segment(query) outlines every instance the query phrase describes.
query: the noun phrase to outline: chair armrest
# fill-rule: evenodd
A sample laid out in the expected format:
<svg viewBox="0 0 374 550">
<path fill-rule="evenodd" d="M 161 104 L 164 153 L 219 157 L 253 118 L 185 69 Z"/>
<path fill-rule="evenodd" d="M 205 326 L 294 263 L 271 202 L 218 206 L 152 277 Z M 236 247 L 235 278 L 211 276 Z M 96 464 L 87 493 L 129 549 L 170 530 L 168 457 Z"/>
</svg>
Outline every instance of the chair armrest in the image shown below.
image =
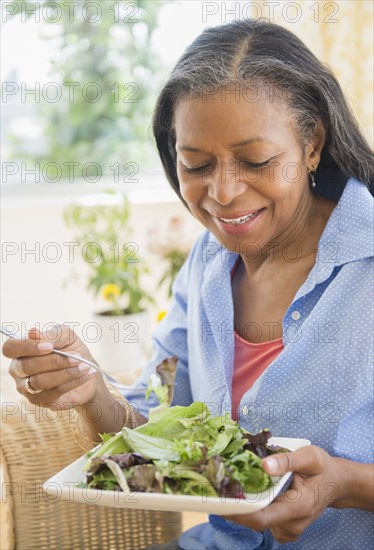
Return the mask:
<svg viewBox="0 0 374 550">
<path fill-rule="evenodd" d="M 159 544 L 178 537 L 181 530 L 181 513 L 108 508 L 101 506 L 63 501 L 54 494 L 52 499 L 42 491 L 43 483 L 50 477 L 84 454 L 74 437 L 72 411 L 52 411 L 34 406 L 24 400 L 19 395 L 18 402 L 3 403 L 3 409 L 9 412 L 3 416 L 2 428 L 2 450 L 7 470 L 7 480 L 15 489 L 12 496 L 13 514 L 13 522 L 14 545 L 10 548 L 17 550 L 63 550 L 73 548 L 96 550 L 109 550 L 115 547 L 124 550 L 139 550 L 155 543 Z"/>
<path fill-rule="evenodd" d="M 14 530 L 13 502 L 12 493 L 12 488 L 10 478 L 6 461 L 1 446 L 0 448 L 0 493 L 1 497 L 0 506 L 0 522 L 1 520 L 0 528 L 0 548 L 3 550 L 13 550 L 15 545 Z"/>
</svg>

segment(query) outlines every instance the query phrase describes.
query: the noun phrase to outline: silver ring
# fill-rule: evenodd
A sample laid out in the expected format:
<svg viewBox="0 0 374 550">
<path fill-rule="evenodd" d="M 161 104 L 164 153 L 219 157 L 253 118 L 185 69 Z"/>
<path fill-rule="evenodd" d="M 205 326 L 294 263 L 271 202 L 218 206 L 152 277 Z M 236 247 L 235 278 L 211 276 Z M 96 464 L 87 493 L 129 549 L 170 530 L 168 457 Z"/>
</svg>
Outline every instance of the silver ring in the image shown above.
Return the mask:
<svg viewBox="0 0 374 550">
<path fill-rule="evenodd" d="M 35 390 L 31 385 L 30 380 L 30 376 L 26 378 L 25 384 L 27 392 L 34 395 L 34 394 L 38 394 L 42 392 L 44 390 Z"/>
</svg>

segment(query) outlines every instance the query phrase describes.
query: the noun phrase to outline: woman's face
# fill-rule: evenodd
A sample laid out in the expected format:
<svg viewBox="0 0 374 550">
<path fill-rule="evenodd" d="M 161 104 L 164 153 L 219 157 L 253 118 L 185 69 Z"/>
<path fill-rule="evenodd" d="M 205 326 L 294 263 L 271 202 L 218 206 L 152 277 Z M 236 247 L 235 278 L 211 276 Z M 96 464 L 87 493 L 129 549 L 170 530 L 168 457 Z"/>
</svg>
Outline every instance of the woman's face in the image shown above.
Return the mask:
<svg viewBox="0 0 374 550">
<path fill-rule="evenodd" d="M 312 144 L 303 149 L 291 125 L 290 111 L 284 102 L 271 102 L 266 99 L 256 102 L 247 101 L 244 95 L 238 100 L 236 93 L 222 95 L 219 91 L 215 95 L 183 100 L 176 107 L 174 120 L 176 136 L 177 168 L 181 194 L 193 215 L 223 243 L 228 249 L 239 253 L 249 244 L 262 248 L 265 244 L 289 241 L 296 226 L 300 226 L 300 215 L 309 211 L 313 202 L 313 196 L 309 188 L 307 169 L 318 165 L 319 153 Z"/>
</svg>

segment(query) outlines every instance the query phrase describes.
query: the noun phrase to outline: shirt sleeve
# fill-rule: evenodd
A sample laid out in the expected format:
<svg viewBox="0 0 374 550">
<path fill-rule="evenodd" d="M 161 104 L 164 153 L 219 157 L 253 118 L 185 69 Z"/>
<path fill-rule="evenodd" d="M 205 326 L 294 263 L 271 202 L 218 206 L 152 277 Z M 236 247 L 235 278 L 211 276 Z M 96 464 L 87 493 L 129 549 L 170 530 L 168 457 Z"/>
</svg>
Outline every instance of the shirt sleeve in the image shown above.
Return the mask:
<svg viewBox="0 0 374 550">
<path fill-rule="evenodd" d="M 173 294 L 170 309 L 158 326 L 153 334 L 152 340 L 153 346 L 153 355 L 140 377 L 131 389 L 123 392 L 124 397 L 128 400 L 136 411 L 148 418 L 149 409 L 159 404 L 156 396 L 153 392 L 147 400 L 144 396 L 144 391 L 137 391 L 137 389 L 147 387 L 150 375 L 155 372 L 156 367 L 165 359 L 173 356 L 177 356 L 177 367 L 173 401 L 171 405 L 189 405 L 192 401 L 188 367 L 188 344 L 187 331 L 188 299 L 190 274 L 193 269 L 193 264 L 201 247 L 201 239 L 204 235 L 197 240 L 186 261 L 179 272 L 173 284 Z"/>
</svg>

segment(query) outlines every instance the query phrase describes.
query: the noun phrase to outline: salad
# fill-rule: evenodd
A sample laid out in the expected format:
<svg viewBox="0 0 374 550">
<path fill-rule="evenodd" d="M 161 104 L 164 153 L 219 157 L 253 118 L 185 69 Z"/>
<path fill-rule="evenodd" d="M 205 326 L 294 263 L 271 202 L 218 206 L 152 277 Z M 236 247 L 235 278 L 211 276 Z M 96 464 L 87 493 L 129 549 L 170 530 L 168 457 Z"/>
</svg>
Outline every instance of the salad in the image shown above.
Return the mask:
<svg viewBox="0 0 374 550">
<path fill-rule="evenodd" d="M 152 376 L 148 387 L 147 396 L 154 390 L 160 402 L 159 406 L 150 410 L 148 422 L 134 429 L 124 427 L 120 433 L 102 435 L 103 442 L 89 454 L 85 467 L 87 481 L 80 487 L 129 492 L 133 491 L 202 496 L 222 496 L 234 498 L 245 498 L 246 493 L 262 492 L 272 485 L 273 481 L 261 466 L 261 458 L 287 449 L 269 446 L 268 440 L 271 436 L 270 430 L 263 430 L 257 434 L 249 433 L 227 415 L 212 417 L 207 406 L 201 402 L 194 402 L 188 406 L 171 406 L 176 367 L 176 357 L 164 361 L 156 369 L 157 375 Z"/>
</svg>

